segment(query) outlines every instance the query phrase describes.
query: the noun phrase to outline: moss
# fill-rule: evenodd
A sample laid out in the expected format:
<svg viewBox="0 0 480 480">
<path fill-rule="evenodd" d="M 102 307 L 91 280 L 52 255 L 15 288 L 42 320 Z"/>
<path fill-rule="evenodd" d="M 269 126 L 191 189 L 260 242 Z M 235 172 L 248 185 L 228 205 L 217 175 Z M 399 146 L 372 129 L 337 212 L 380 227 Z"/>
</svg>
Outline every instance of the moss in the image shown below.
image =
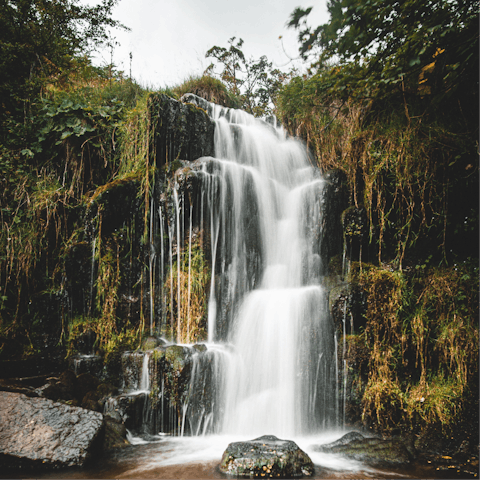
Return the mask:
<svg viewBox="0 0 480 480">
<path fill-rule="evenodd" d="M 156 337 L 147 337 L 147 338 L 143 340 L 141 348 L 141 350 L 145 351 L 152 350 L 158 345 L 158 341 Z"/>
<path fill-rule="evenodd" d="M 434 425 L 439 425 L 444 433 L 450 432 L 463 417 L 466 398 L 471 396 L 469 385 L 475 383 L 478 373 L 478 316 L 477 267 L 431 268 L 427 272 L 407 274 L 371 266 L 361 271 L 355 271 L 353 275 L 365 291 L 367 298 L 366 322 L 364 332 L 354 340 L 349 338 L 354 353 L 362 345 L 368 352 L 368 379 L 362 399 L 364 421 L 376 429 L 387 432 L 399 427 L 409 431 L 422 432 Z"/>
</svg>

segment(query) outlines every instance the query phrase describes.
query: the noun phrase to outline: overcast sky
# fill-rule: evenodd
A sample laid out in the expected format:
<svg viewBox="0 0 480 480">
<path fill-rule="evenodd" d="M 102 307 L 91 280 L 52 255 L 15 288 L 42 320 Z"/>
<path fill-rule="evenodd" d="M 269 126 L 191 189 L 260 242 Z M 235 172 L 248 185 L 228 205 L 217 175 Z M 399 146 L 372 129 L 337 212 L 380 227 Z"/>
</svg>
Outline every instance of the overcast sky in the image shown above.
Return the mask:
<svg viewBox="0 0 480 480">
<path fill-rule="evenodd" d="M 130 28 L 130 32 L 116 31 L 115 36 L 120 45 L 115 47 L 113 63 L 128 76 L 130 69 L 129 53 L 132 53 L 132 76 L 143 85 L 155 88 L 175 85 L 192 75 L 201 75 L 212 60 L 204 58 L 206 51 L 214 45 L 227 47 L 229 39 L 234 36 L 244 40 L 243 50 L 247 57 L 259 58 L 263 54 L 278 67 L 288 68 L 288 58 L 283 52 L 279 36 L 283 36 L 283 44 L 286 52 L 292 57 L 298 56 L 298 45 L 295 31 L 284 27 L 296 6 L 314 7 L 309 17 L 310 24 L 315 26 L 329 21 L 326 6 L 327 0 L 161 0 L 120 0 L 113 13 L 113 17 Z M 110 64 L 110 53 L 104 50 L 94 62 L 98 64 Z M 95 0 L 82 0 L 87 3 L 96 4 Z"/>
</svg>

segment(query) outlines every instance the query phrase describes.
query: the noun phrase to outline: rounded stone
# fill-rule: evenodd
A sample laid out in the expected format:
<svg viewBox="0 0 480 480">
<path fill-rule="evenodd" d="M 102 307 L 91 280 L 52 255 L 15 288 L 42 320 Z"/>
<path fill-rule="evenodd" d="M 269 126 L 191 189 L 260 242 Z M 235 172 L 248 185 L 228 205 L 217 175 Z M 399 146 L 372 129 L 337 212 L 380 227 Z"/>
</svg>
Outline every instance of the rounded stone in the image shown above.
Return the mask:
<svg viewBox="0 0 480 480">
<path fill-rule="evenodd" d="M 229 444 L 222 457 L 220 471 L 226 474 L 237 477 L 282 478 L 296 478 L 313 475 L 314 470 L 313 462 L 306 453 L 301 450 L 295 442 L 288 440 L 282 440 L 272 435 L 266 435 L 247 442 L 236 442 Z"/>
</svg>

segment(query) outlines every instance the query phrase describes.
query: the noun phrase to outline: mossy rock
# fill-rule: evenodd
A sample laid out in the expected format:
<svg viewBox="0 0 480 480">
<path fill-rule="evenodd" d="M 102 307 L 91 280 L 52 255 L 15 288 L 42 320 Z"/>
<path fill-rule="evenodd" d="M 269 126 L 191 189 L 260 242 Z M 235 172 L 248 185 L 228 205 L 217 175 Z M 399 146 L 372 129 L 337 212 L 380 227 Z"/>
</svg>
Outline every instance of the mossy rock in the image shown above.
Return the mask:
<svg viewBox="0 0 480 480">
<path fill-rule="evenodd" d="M 116 449 L 128 447 L 129 443 L 126 438 L 126 429 L 125 425 L 121 422 L 108 415 L 104 417 L 105 427 L 105 432 L 104 436 L 103 447 L 104 451 Z"/>
<path fill-rule="evenodd" d="M 141 350 L 142 349 L 144 351 L 149 351 L 155 349 L 159 344 L 159 340 L 155 337 L 148 337 L 143 341 Z"/>
<path fill-rule="evenodd" d="M 178 345 L 173 345 L 166 348 L 165 354 L 165 358 L 175 373 L 176 376 L 180 376 L 189 362 L 191 357 L 191 349 Z"/>
<path fill-rule="evenodd" d="M 368 229 L 368 219 L 364 208 L 359 208 L 352 206 L 342 212 L 341 218 L 344 235 L 348 237 L 357 237 L 362 238 L 367 235 Z"/>
<path fill-rule="evenodd" d="M 208 350 L 205 344 L 195 344 L 194 346 L 193 344 L 193 349 L 197 352 L 202 353 Z"/>
<path fill-rule="evenodd" d="M 152 357 L 153 361 L 158 362 L 159 362 L 165 358 L 166 348 L 167 347 L 161 346 L 157 346 L 152 352 Z"/>
<path fill-rule="evenodd" d="M 272 435 L 266 435 L 247 442 L 237 442 L 229 444 L 222 457 L 219 469 L 223 473 L 237 477 L 246 477 L 287 478 L 309 476 L 313 475 L 314 469 L 313 462 L 306 453 L 301 450 L 295 442 L 288 440 L 282 440 Z"/>
</svg>

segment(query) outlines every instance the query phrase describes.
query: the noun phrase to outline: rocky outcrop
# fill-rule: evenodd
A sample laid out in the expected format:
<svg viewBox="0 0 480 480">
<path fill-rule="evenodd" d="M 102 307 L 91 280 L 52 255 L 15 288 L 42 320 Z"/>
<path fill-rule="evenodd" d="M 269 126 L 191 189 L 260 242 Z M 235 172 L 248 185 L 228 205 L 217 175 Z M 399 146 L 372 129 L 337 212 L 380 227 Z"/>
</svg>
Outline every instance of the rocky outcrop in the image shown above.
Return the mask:
<svg viewBox="0 0 480 480">
<path fill-rule="evenodd" d="M 237 442 L 229 444 L 222 457 L 220 471 L 229 475 L 240 477 L 290 478 L 294 477 L 311 476 L 314 471 L 313 463 L 306 453 L 301 450 L 295 442 L 288 440 L 282 440 L 272 435 L 268 435 L 246 442 Z"/>
<path fill-rule="evenodd" d="M 371 466 L 378 467 L 396 467 L 409 464 L 413 459 L 413 453 L 401 440 L 395 439 L 368 438 L 357 432 L 350 432 L 345 435 L 335 442 L 314 447 L 314 451 L 339 454 L 350 459 L 356 460 Z"/>
<path fill-rule="evenodd" d="M 158 168 L 178 159 L 192 161 L 204 156 L 212 156 L 214 152 L 214 123 L 203 109 L 191 103 L 184 104 L 164 95 L 152 95 L 149 100 L 149 109 L 153 134 L 153 147 Z"/>
<path fill-rule="evenodd" d="M 94 453 L 102 439 L 104 423 L 103 416 L 99 413 L 55 402 L 45 398 L 29 398 L 22 394 L 7 392 L 0 392 L 0 466 L 5 468 L 22 466 L 34 468 L 48 467 L 82 466 Z"/>
</svg>

